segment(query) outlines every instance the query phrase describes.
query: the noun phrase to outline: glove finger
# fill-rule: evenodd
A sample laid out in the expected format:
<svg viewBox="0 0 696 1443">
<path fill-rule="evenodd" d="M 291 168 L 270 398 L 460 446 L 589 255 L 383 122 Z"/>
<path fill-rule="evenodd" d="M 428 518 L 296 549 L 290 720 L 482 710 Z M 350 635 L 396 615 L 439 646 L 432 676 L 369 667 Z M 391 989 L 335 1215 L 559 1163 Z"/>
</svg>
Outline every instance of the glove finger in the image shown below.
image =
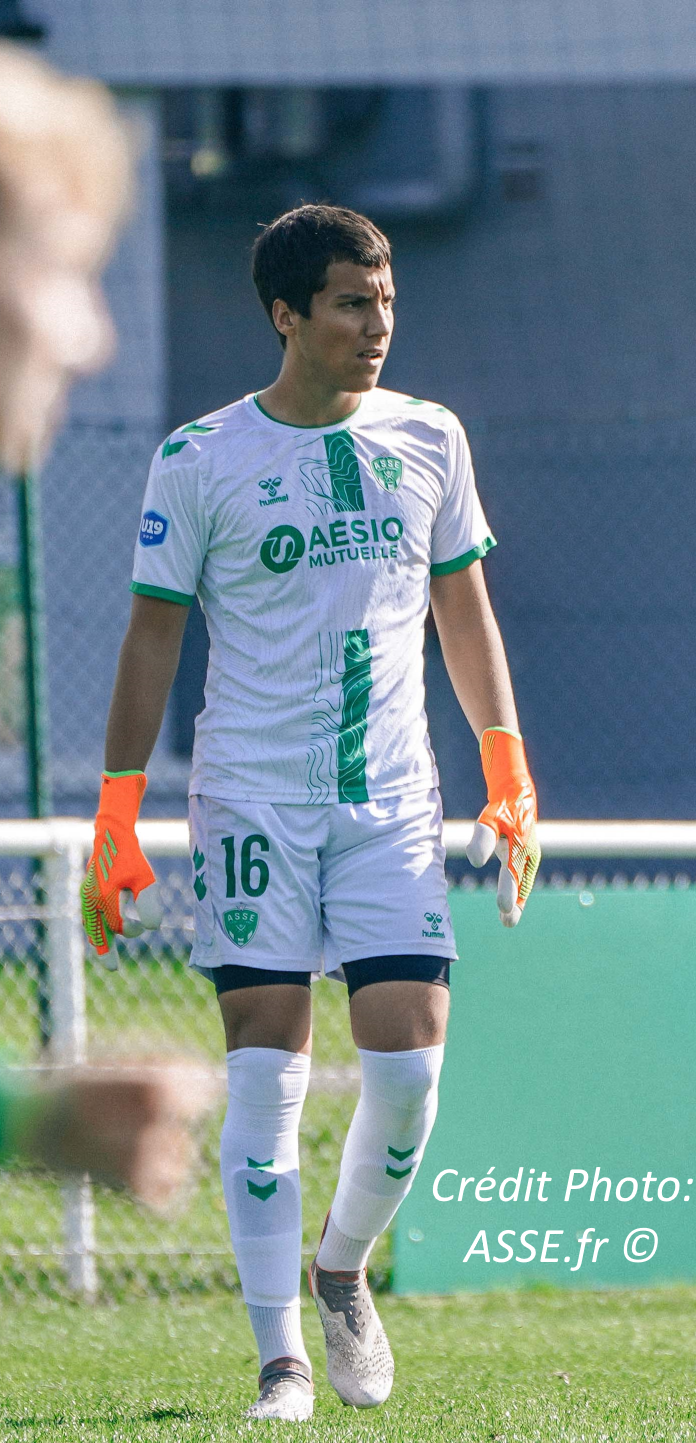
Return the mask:
<svg viewBox="0 0 696 1443">
<path fill-rule="evenodd" d="M 145 926 L 138 918 L 132 891 L 124 890 L 120 894 L 120 908 L 122 920 L 122 934 L 126 937 L 138 937 L 144 932 Z"/>
<path fill-rule="evenodd" d="M 501 863 L 497 891 L 497 902 L 501 915 L 511 915 L 518 902 L 518 886 L 517 879 L 509 868 L 509 843 L 507 837 L 501 837 L 497 843 L 495 850 L 497 856 Z"/>
<path fill-rule="evenodd" d="M 115 934 L 109 926 L 103 913 L 99 912 L 99 930 L 100 942 L 97 946 L 97 952 L 99 960 L 106 969 L 112 971 L 117 970 L 119 958 L 116 945 Z"/>
<path fill-rule="evenodd" d="M 497 837 L 494 829 L 484 823 L 477 821 L 470 841 L 466 849 L 466 854 L 469 861 L 474 867 L 482 867 L 492 856 L 496 846 Z"/>
<path fill-rule="evenodd" d="M 114 937 L 111 942 L 111 946 L 107 952 L 100 954 L 100 961 L 105 968 L 110 971 L 117 971 L 119 963 L 119 956 L 116 942 Z"/>
<path fill-rule="evenodd" d="M 161 925 L 164 909 L 159 884 L 155 882 L 140 891 L 136 899 L 135 905 L 138 916 L 145 929 L 156 929 Z"/>
</svg>

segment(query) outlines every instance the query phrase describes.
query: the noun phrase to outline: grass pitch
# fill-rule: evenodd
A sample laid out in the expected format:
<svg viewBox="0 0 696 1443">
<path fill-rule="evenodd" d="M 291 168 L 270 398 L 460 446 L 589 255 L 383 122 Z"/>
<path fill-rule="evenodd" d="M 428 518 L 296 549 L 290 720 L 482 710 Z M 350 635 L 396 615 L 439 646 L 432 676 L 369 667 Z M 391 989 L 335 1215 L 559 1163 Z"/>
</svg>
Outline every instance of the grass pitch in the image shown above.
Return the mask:
<svg viewBox="0 0 696 1443">
<path fill-rule="evenodd" d="M 233 1296 L 196 1302 L 134 1302 L 118 1307 L 92 1309 L 61 1303 L 42 1311 L 29 1303 L 0 1309 L 0 1349 L 3 1377 L 0 1406 L 0 1443 L 151 1443 L 217 1443 L 236 1438 L 293 1436 L 322 1443 L 364 1440 L 482 1443 L 548 1442 L 595 1443 L 696 1439 L 696 1288 L 669 1288 L 643 1292 L 565 1293 L 558 1291 L 505 1293 L 416 1300 L 380 1296 L 379 1306 L 396 1354 L 397 1378 L 393 1396 L 382 1409 L 362 1413 L 344 1408 L 325 1382 L 320 1327 L 311 1303 L 303 1303 L 306 1337 L 316 1370 L 317 1402 L 314 1421 L 303 1425 L 247 1424 L 239 1415 L 254 1396 L 256 1363 L 252 1336 L 240 1300 Z"/>
</svg>

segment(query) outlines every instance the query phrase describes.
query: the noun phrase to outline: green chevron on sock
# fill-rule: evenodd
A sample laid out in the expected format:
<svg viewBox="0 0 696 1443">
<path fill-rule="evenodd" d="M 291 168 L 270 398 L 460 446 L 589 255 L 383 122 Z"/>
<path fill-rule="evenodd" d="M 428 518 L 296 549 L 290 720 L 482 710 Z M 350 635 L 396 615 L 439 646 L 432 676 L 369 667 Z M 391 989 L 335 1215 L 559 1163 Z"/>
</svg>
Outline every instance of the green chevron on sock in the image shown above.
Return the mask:
<svg viewBox="0 0 696 1443">
<path fill-rule="evenodd" d="M 270 1183 L 265 1186 L 258 1185 L 247 1179 L 247 1186 L 249 1194 L 260 1199 L 260 1200 L 265 1201 L 277 1191 L 277 1179 L 273 1179 Z"/>
<path fill-rule="evenodd" d="M 257 1170 L 267 1170 L 273 1167 L 274 1159 L 272 1158 L 266 1162 L 259 1162 L 248 1156 L 247 1157 L 247 1166 Z"/>
<path fill-rule="evenodd" d="M 387 1165 L 385 1170 L 387 1176 L 400 1181 L 412 1171 L 412 1166 L 407 1167 L 402 1171 L 398 1171 Z"/>
<path fill-rule="evenodd" d="M 399 1161 L 403 1161 L 415 1152 L 415 1146 L 402 1152 L 388 1145 L 388 1155 Z"/>
</svg>

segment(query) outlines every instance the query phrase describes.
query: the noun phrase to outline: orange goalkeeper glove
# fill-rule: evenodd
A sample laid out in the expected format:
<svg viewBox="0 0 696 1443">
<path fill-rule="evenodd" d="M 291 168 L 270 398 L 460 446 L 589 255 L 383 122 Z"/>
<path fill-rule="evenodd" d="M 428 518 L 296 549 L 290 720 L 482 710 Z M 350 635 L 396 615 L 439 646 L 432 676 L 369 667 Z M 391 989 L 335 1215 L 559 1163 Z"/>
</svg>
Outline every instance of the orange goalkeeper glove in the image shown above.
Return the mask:
<svg viewBox="0 0 696 1443">
<path fill-rule="evenodd" d="M 142 771 L 103 773 L 99 807 L 95 823 L 95 845 L 81 889 L 83 923 L 90 941 L 109 969 L 115 969 L 118 960 L 113 936 L 118 933 L 130 937 L 139 935 L 146 929 L 158 927 L 162 921 L 163 909 L 155 874 L 141 851 L 135 832 L 135 823 L 148 780 Z M 135 913 L 120 914 L 122 900 L 125 906 L 135 901 Z"/>
<path fill-rule="evenodd" d="M 482 867 L 495 853 L 501 863 L 497 894 L 498 909 L 503 926 L 516 926 L 533 885 L 541 857 L 536 828 L 537 812 L 535 789 L 528 771 L 523 742 L 518 733 L 499 727 L 490 727 L 483 732 L 480 745 L 482 763 L 489 801 L 477 820 L 466 855 L 473 866 Z"/>
</svg>

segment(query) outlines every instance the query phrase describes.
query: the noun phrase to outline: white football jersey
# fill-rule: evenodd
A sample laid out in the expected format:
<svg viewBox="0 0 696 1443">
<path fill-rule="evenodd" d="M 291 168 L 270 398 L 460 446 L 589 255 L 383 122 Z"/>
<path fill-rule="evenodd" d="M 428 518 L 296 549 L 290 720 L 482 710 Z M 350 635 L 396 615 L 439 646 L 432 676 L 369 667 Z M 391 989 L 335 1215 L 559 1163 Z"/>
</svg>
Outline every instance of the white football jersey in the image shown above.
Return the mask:
<svg viewBox="0 0 696 1443">
<path fill-rule="evenodd" d="M 198 595 L 211 639 L 204 712 L 197 719 L 190 792 L 224 800 L 312 804 L 367 801 L 429 788 L 438 782 L 424 712 L 423 629 L 429 602 L 429 577 L 466 567 L 494 545 L 478 498 L 466 438 L 459 420 L 444 407 L 378 388 L 364 395 L 356 412 L 332 426 L 302 428 L 274 421 L 251 395 L 174 432 L 155 455 L 147 484 L 132 583 L 134 592 L 188 604 Z"/>
</svg>

